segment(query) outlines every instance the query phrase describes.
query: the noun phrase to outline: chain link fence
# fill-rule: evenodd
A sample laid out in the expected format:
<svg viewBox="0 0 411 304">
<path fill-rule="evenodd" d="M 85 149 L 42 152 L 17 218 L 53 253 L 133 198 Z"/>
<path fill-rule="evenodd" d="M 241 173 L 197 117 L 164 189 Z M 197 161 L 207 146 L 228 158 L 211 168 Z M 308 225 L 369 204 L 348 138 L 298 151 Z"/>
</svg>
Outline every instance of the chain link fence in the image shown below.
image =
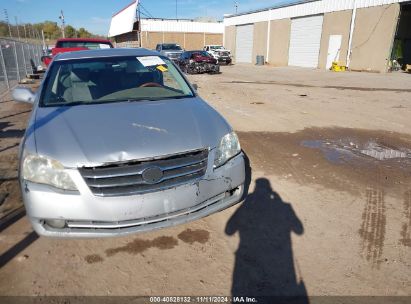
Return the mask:
<svg viewBox="0 0 411 304">
<path fill-rule="evenodd" d="M 24 42 L 18 39 L 0 38 L 0 96 L 12 89 L 30 74 L 33 74 L 35 69 L 41 64 L 41 59 L 43 52 L 41 43 L 36 41 Z"/>
</svg>

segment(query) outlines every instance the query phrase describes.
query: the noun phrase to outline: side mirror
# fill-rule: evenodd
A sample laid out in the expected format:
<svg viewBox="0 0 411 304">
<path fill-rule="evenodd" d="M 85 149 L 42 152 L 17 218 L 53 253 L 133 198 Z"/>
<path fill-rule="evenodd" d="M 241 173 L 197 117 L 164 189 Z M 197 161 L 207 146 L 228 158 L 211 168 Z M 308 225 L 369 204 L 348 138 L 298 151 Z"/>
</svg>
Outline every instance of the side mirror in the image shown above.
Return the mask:
<svg viewBox="0 0 411 304">
<path fill-rule="evenodd" d="M 35 99 L 35 93 L 30 89 L 26 87 L 18 87 L 12 91 L 12 97 L 14 101 L 18 102 L 22 102 L 26 103 L 33 104 Z"/>
<path fill-rule="evenodd" d="M 196 92 L 198 89 L 198 85 L 196 84 L 192 84 L 192 86 Z"/>
</svg>

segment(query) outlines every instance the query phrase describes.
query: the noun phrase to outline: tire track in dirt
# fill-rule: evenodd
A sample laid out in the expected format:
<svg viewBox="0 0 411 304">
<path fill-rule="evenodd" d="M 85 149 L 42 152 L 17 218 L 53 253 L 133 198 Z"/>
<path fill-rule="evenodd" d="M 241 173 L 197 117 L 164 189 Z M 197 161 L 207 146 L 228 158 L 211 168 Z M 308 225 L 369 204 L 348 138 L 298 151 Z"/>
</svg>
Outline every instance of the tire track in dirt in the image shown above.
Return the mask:
<svg viewBox="0 0 411 304">
<path fill-rule="evenodd" d="M 381 189 L 369 188 L 366 191 L 366 204 L 362 214 L 362 224 L 359 233 L 362 240 L 362 256 L 371 263 L 373 268 L 379 268 L 383 251 L 386 228 L 386 209 L 384 197 L 384 193 Z"/>
<path fill-rule="evenodd" d="M 404 211 L 405 221 L 402 226 L 400 244 L 405 245 L 403 246 L 411 247 L 411 190 L 410 190 L 404 193 L 404 203 L 403 208 L 404 206 Z"/>
</svg>

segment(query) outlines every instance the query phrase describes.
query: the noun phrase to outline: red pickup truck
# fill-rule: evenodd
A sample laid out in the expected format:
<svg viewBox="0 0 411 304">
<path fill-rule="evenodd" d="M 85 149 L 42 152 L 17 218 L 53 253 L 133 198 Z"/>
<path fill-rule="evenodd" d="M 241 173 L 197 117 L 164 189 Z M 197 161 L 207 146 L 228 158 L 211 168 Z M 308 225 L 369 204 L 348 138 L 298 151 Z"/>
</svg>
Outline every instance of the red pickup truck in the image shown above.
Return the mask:
<svg viewBox="0 0 411 304">
<path fill-rule="evenodd" d="M 112 44 L 109 40 L 90 38 L 65 38 L 57 40 L 55 47 L 51 51 L 51 56 L 43 56 L 42 61 L 47 67 L 51 62 L 54 56 L 59 53 L 76 51 L 83 50 L 92 49 L 96 49 L 113 48 Z"/>
</svg>

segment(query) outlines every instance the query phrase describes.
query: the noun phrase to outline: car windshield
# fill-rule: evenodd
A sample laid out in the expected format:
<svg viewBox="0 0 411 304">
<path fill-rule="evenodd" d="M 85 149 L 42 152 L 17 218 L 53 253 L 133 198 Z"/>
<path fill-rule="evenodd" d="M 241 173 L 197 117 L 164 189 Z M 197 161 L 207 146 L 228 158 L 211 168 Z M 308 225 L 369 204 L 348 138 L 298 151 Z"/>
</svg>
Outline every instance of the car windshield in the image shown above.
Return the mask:
<svg viewBox="0 0 411 304">
<path fill-rule="evenodd" d="M 179 45 L 175 44 L 163 44 L 162 49 L 165 50 L 182 50 L 182 49 Z"/>
<path fill-rule="evenodd" d="M 112 102 L 171 99 L 189 97 L 194 97 L 193 92 L 186 81 L 172 63 L 166 57 L 152 56 L 144 57 L 114 57 L 55 61 L 51 66 L 41 96 L 40 106 L 58 106 Z"/>
<path fill-rule="evenodd" d="M 100 42 L 96 42 L 76 41 L 61 41 L 59 42 L 58 42 L 56 47 L 59 48 L 80 48 L 97 49 L 112 48 L 111 44 L 107 42 L 108 43 Z"/>
<path fill-rule="evenodd" d="M 217 45 L 209 47 L 213 50 L 220 50 L 224 49 L 223 46 L 220 46 Z"/>
</svg>

